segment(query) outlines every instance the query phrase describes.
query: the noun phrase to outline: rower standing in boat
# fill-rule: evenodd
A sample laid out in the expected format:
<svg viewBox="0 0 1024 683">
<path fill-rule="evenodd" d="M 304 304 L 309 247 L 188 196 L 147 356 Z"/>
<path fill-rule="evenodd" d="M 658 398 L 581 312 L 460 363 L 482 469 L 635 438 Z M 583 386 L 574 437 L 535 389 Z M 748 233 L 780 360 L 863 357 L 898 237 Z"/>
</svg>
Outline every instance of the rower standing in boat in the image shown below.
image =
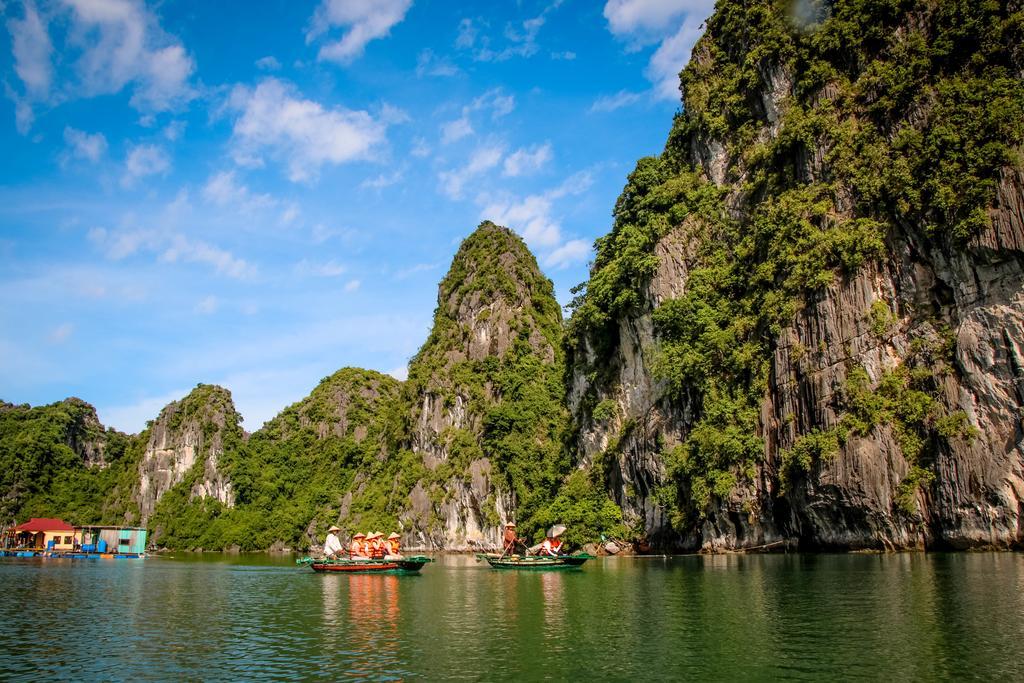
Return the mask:
<svg viewBox="0 0 1024 683">
<path fill-rule="evenodd" d="M 517 543 L 521 543 L 522 539 L 518 538 L 516 530 L 516 524 L 512 522 L 505 523 L 503 538 L 503 554 L 512 554 L 514 551 Z"/>
<path fill-rule="evenodd" d="M 333 524 L 328 531 L 323 549 L 324 555 L 328 558 L 337 557 L 343 553 L 344 549 L 337 535 L 342 529 Z"/>
<path fill-rule="evenodd" d="M 541 545 L 539 554 L 555 557 L 563 553 L 563 544 L 560 537 L 565 532 L 566 527 L 562 525 L 555 525 L 548 530 L 545 540 Z"/>
<path fill-rule="evenodd" d="M 349 552 L 350 556 L 357 557 L 364 556 L 364 543 L 366 535 L 362 533 L 356 533 L 353 538 L 350 544 L 350 548 Z"/>
</svg>

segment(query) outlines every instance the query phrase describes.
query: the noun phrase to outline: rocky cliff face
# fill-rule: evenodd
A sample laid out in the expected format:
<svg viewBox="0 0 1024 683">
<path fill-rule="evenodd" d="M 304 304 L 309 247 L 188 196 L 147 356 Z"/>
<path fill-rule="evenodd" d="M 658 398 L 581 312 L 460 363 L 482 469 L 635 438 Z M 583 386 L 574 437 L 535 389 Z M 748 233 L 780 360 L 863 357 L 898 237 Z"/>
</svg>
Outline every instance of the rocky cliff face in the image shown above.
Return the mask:
<svg viewBox="0 0 1024 683">
<path fill-rule="evenodd" d="M 1020 151 L 1024 141 L 1020 6 L 904 2 L 894 12 L 850 3 L 824 3 L 814 22 L 796 24 L 777 3 L 720 2 L 682 78 L 684 104 L 662 157 L 641 161 L 617 205 L 615 230 L 601 241 L 586 295 L 577 304 L 570 330 L 570 407 L 579 428 L 578 459 L 584 467 L 607 462 L 605 484 L 630 521 L 661 546 L 714 550 L 786 543 L 840 548 L 1007 547 L 1024 541 L 1024 445 L 1021 346 L 1024 341 L 1024 196 Z"/>
<path fill-rule="evenodd" d="M 220 460 L 224 455 L 227 444 L 237 445 L 243 437 L 240 421 L 229 392 L 221 387 L 200 384 L 188 396 L 165 407 L 143 435 L 146 439 L 146 446 L 138 466 L 138 488 L 134 496 L 143 525 L 150 519 L 163 495 L 188 478 L 190 499 L 210 498 L 228 507 L 233 507 L 235 499 L 232 484 L 225 475 Z"/>
<path fill-rule="evenodd" d="M 499 545 L 502 522 L 534 514 L 551 483 L 547 473 L 560 466 L 559 437 L 563 423 L 560 380 L 563 364 L 560 342 L 561 315 L 550 281 L 541 274 L 535 260 L 521 239 L 508 229 L 485 222 L 463 242 L 440 288 L 431 335 L 411 363 L 403 396 L 408 412 L 405 438 L 397 449 L 411 452 L 423 471 L 409 493 L 408 506 L 399 516 L 409 543 L 425 547 L 459 549 L 493 548 Z"/>
</svg>

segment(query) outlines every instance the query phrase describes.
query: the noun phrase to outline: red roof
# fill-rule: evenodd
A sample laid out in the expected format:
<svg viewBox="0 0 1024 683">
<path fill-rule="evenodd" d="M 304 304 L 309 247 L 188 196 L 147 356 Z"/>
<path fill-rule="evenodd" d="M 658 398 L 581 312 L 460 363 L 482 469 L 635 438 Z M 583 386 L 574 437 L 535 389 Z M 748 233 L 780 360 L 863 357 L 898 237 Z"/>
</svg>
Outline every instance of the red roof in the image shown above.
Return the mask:
<svg viewBox="0 0 1024 683">
<path fill-rule="evenodd" d="M 31 518 L 29 521 L 15 527 L 12 531 L 19 532 L 36 532 L 59 531 L 74 531 L 74 527 L 59 519 L 51 518 Z"/>
</svg>

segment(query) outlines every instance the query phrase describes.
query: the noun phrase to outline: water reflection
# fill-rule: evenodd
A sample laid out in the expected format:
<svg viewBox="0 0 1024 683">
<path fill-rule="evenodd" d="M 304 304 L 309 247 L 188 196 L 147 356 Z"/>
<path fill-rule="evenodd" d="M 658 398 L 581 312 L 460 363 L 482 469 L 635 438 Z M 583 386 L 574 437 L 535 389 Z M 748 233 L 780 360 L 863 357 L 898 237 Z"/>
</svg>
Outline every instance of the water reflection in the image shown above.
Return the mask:
<svg viewBox="0 0 1024 683">
<path fill-rule="evenodd" d="M 391 575 L 354 574 L 348 577 L 349 605 L 349 626 L 346 659 L 346 674 L 360 678 L 372 676 L 378 677 L 397 671 L 400 661 L 398 656 L 399 636 L 399 577 Z"/>
<path fill-rule="evenodd" d="M 566 610 L 564 602 L 563 583 L 565 576 L 561 571 L 540 572 L 541 592 L 543 599 L 543 610 L 545 635 L 552 640 L 552 647 L 559 647 L 563 642 L 560 637 L 564 634 L 566 622 Z"/>
</svg>

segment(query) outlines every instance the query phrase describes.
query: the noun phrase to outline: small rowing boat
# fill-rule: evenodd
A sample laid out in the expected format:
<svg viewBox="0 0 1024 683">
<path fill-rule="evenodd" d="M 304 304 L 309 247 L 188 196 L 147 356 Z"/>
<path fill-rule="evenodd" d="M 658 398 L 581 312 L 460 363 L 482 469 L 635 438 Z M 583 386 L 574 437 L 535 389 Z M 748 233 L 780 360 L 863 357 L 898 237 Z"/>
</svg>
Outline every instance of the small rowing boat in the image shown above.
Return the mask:
<svg viewBox="0 0 1024 683">
<path fill-rule="evenodd" d="M 414 556 L 398 559 L 345 558 L 339 559 L 318 559 L 306 557 L 295 561 L 299 565 L 307 564 L 317 573 L 329 573 L 333 572 L 348 573 L 414 574 L 418 574 L 420 570 L 425 564 L 434 561 L 430 558 L 423 556 Z"/>
<path fill-rule="evenodd" d="M 588 560 L 595 557 L 584 552 L 571 555 L 555 556 L 533 556 L 515 555 L 479 554 L 475 557 L 479 560 L 486 560 L 493 569 L 522 569 L 539 570 L 562 569 L 578 569 Z"/>
</svg>

